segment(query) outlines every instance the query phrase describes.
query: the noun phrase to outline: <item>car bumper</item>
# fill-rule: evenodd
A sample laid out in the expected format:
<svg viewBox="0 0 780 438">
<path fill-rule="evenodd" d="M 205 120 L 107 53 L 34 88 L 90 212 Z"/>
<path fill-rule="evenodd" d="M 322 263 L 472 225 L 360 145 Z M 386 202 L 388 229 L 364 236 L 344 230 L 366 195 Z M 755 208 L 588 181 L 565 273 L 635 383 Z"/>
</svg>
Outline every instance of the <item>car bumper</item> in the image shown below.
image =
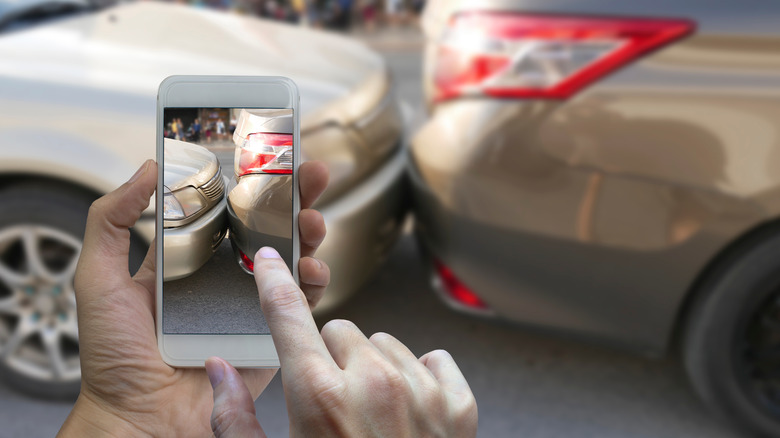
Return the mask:
<svg viewBox="0 0 780 438">
<path fill-rule="evenodd" d="M 236 255 L 236 260 L 245 272 L 252 273 L 241 261 L 238 251 L 242 252 L 250 258 L 262 247 L 270 246 L 276 249 L 288 265 L 292 269 L 292 222 L 291 218 L 292 206 L 292 175 L 270 175 L 260 174 L 242 176 L 239 181 L 231 179 L 227 191 L 227 214 L 230 232 L 230 241 Z"/>
<path fill-rule="evenodd" d="M 322 314 L 336 307 L 360 288 L 383 262 L 399 235 L 408 209 L 408 202 L 406 186 L 406 149 L 400 146 L 397 152 L 381 167 L 373 174 L 344 195 L 318 208 L 324 218 L 328 234 L 315 255 L 327 263 L 331 271 L 331 280 L 326 294 L 316 309 L 315 314 Z"/>
<path fill-rule="evenodd" d="M 561 159 L 538 132 L 546 126 L 545 112 L 526 123 L 518 123 L 518 117 L 535 108 L 532 103 L 473 100 L 442 105 L 411 142 L 410 179 L 417 235 L 428 254 L 448 267 L 456 277 L 488 305 L 496 318 L 592 338 L 652 355 L 665 350 L 686 295 L 705 266 L 730 240 L 760 219 L 750 204 L 698 187 L 683 186 L 660 179 L 639 178 L 607 168 L 596 169 Z"/>
<path fill-rule="evenodd" d="M 179 279 L 187 276 L 193 273 L 209 260 L 225 237 L 227 231 L 226 200 L 224 199 L 201 217 L 189 224 L 181 227 L 164 229 L 163 253 L 164 281 Z"/>
<path fill-rule="evenodd" d="M 482 317 L 495 318 L 549 331 L 585 337 L 651 356 L 663 351 L 679 304 L 663 288 L 669 286 L 677 287 L 677 297 L 681 296 L 680 289 L 688 286 L 679 277 L 680 272 L 661 278 L 659 289 L 652 291 L 653 275 L 666 264 L 658 254 L 637 254 L 611 250 L 517 230 L 509 230 L 470 218 L 448 208 L 422 184 L 418 176 L 411 175 L 412 206 L 415 217 L 415 236 L 420 244 L 433 289 L 437 296 L 452 309 Z M 444 280 L 436 270 L 434 260 L 452 270 L 457 280 L 487 304 L 487 309 L 472 309 L 455 300 L 443 287 Z M 673 260 L 680 260 L 685 254 L 668 253 Z"/>
</svg>

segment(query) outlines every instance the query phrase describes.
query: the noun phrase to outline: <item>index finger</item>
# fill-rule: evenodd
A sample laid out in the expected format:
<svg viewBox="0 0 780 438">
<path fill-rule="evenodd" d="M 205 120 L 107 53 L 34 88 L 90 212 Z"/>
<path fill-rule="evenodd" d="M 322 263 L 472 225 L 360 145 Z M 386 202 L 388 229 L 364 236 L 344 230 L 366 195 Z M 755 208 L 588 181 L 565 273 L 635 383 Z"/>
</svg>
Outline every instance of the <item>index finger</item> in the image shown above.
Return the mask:
<svg viewBox="0 0 780 438">
<path fill-rule="evenodd" d="M 317 363 L 338 368 L 324 343 L 310 311 L 307 299 L 293 278 L 285 263 L 276 250 L 269 247 L 262 247 L 255 256 L 254 274 L 257 285 L 262 310 L 270 329 L 282 368 L 288 373 L 302 367 L 305 370 Z"/>
</svg>

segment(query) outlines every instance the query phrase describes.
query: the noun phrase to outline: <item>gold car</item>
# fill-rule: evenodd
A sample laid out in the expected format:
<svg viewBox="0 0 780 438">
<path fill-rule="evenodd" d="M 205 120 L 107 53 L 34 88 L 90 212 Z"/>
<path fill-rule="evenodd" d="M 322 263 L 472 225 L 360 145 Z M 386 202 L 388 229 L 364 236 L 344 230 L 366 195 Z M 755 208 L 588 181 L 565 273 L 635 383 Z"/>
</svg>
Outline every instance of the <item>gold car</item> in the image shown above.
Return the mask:
<svg viewBox="0 0 780 438">
<path fill-rule="evenodd" d="M 666 355 L 680 346 L 690 379 L 702 397 L 724 417 L 761 436 L 780 436 L 780 139 L 780 2 L 762 2 L 489 0 L 478 2 L 429 1 L 423 20 L 427 40 L 424 81 L 431 118 L 412 141 L 410 169 L 418 236 L 430 262 L 432 280 L 439 295 L 454 308 L 485 317 L 575 334 L 651 356 Z"/>
</svg>

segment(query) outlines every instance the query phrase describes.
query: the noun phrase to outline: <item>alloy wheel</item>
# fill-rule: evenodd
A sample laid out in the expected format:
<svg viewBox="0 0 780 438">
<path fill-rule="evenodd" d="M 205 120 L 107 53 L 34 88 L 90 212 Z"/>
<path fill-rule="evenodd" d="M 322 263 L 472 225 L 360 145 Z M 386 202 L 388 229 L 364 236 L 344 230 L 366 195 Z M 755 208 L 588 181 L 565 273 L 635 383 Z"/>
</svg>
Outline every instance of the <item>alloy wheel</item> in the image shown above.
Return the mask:
<svg viewBox="0 0 780 438">
<path fill-rule="evenodd" d="M 75 295 L 73 284 L 77 263 L 82 246 L 81 240 L 55 228 L 43 225 L 17 225 L 0 230 L 0 363 L 22 375 L 39 381 L 62 382 L 77 380 L 81 377 L 78 355 L 78 332 Z"/>
</svg>

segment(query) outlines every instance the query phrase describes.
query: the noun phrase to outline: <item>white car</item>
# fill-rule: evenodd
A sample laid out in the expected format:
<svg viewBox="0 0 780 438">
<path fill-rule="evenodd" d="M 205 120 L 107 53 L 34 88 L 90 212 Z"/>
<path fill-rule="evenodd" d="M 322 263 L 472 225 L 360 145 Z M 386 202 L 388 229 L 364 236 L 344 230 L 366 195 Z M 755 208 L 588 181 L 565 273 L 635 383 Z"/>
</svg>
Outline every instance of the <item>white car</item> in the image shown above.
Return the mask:
<svg viewBox="0 0 780 438">
<path fill-rule="evenodd" d="M 72 280 L 89 205 L 95 199 L 119 186 L 148 158 L 155 158 L 156 94 L 160 82 L 170 74 L 282 75 L 294 79 L 300 88 L 302 153 L 305 158 L 322 160 L 330 167 L 331 181 L 317 205 L 325 219 L 329 234 L 317 254 L 332 267 L 331 287 L 317 310 L 327 312 L 359 288 L 372 274 L 398 236 L 407 209 L 404 191 L 404 122 L 384 60 L 362 44 L 337 35 L 247 17 L 164 3 L 142 2 L 102 8 L 83 0 L 19 0 L 0 4 L 0 376 L 18 388 L 48 397 L 69 396 L 79 392 L 78 350 Z M 130 268 L 138 267 L 154 234 L 154 213 L 150 208 L 131 232 Z"/>
</svg>

